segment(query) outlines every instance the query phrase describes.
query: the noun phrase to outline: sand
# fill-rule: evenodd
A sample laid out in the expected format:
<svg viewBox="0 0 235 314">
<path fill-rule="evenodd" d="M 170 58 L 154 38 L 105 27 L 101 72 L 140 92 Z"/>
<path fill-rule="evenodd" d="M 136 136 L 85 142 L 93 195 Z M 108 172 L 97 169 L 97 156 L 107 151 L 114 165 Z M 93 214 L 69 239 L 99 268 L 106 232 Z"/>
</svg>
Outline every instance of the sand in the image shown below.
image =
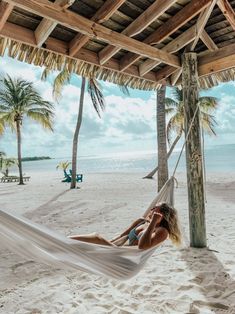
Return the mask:
<svg viewBox="0 0 235 314">
<path fill-rule="evenodd" d="M 179 249 L 172 246 L 170 242 L 165 242 L 163 253 L 156 252 L 148 261 L 145 268 L 135 277 L 125 282 L 112 280 L 81 272 L 59 270 L 24 258 L 2 248 L 0 254 L 0 313 L 8 314 L 15 313 L 47 313 L 51 314 L 58 313 L 117 313 L 122 314 L 133 313 L 188 313 L 198 313 L 235 314 L 235 308 L 235 190 L 235 174 L 207 174 L 207 206 L 206 211 L 208 243 L 208 249 L 195 249 L 189 248 L 186 177 L 180 172 L 177 176 L 180 186 L 175 192 L 175 205 L 178 210 L 184 236 L 184 245 Z M 34 221 L 69 235 L 76 233 L 88 233 L 96 231 L 109 238 L 119 233 L 134 219 L 140 216 L 155 196 L 156 180 L 143 180 L 140 173 L 120 174 L 85 174 L 84 183 L 80 184 L 80 189 L 70 191 L 68 184 L 60 182 L 60 173 L 30 173 L 31 177 L 30 182 L 23 186 L 12 183 L 0 184 L 0 207 L 10 212 L 24 215 Z"/>
</svg>

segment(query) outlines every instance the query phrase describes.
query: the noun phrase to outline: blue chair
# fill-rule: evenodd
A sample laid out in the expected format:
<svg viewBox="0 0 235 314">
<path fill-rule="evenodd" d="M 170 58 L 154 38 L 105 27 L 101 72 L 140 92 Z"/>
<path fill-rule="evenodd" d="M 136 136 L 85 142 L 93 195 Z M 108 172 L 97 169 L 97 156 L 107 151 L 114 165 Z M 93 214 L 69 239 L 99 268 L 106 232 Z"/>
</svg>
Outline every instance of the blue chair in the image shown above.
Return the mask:
<svg viewBox="0 0 235 314">
<path fill-rule="evenodd" d="M 71 182 L 71 177 L 64 169 L 64 176 L 65 176 L 63 180 L 62 181 L 62 182 L 66 182 L 67 183 Z"/>
<path fill-rule="evenodd" d="M 76 177 L 76 181 L 79 182 L 83 182 L 83 174 L 77 174 Z M 70 176 L 72 176 L 72 171 L 70 168 L 69 173 L 70 171 Z"/>
<path fill-rule="evenodd" d="M 83 182 L 83 174 L 77 174 L 76 181 L 79 182 Z"/>
</svg>

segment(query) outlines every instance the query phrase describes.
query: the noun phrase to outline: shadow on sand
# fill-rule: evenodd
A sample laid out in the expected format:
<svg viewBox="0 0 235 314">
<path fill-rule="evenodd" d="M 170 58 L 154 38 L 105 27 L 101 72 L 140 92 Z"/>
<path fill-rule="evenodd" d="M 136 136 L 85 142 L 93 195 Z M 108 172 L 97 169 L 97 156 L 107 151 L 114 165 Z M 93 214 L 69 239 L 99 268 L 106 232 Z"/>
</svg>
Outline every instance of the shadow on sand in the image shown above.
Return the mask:
<svg viewBox="0 0 235 314">
<path fill-rule="evenodd" d="M 33 218 L 36 212 L 38 217 L 38 213 L 40 213 L 40 215 L 47 214 L 48 214 L 48 210 L 54 202 L 56 202 L 60 197 L 64 195 L 70 191 L 72 190 L 68 189 L 64 191 L 63 191 L 55 196 L 45 203 L 41 205 L 35 209 L 32 210 L 27 212 L 24 216 L 28 218 L 29 219 Z"/>
<path fill-rule="evenodd" d="M 231 277 L 217 257 L 214 252 L 206 248 L 204 249 L 188 248 L 182 250 L 181 253 L 182 260 L 186 262 L 188 268 L 194 276 L 189 282 L 198 288 L 199 288 L 200 292 L 204 297 L 203 299 L 196 299 L 190 304 L 190 308 L 188 314 L 204 313 L 227 314 L 235 314 L 235 280 Z"/>
</svg>

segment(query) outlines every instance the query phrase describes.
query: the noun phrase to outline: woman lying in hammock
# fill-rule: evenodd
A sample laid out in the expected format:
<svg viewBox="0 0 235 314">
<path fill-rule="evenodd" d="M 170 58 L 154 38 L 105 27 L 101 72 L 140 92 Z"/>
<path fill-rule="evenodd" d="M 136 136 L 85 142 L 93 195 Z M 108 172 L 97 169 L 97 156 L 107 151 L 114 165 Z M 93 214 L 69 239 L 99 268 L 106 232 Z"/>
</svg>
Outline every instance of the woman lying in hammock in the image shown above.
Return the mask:
<svg viewBox="0 0 235 314">
<path fill-rule="evenodd" d="M 70 236 L 70 238 L 81 241 L 98 244 L 105 245 L 116 246 L 120 246 L 124 245 L 128 241 L 128 246 L 138 246 L 139 249 L 148 249 L 157 245 L 164 241 L 169 237 L 174 244 L 179 245 L 181 242 L 181 236 L 177 214 L 176 210 L 171 207 L 165 203 L 161 203 L 151 209 L 150 213 L 146 217 L 142 217 L 133 222 L 124 232 L 117 237 L 109 241 L 100 235 L 96 233 L 85 235 L 74 235 Z"/>
</svg>

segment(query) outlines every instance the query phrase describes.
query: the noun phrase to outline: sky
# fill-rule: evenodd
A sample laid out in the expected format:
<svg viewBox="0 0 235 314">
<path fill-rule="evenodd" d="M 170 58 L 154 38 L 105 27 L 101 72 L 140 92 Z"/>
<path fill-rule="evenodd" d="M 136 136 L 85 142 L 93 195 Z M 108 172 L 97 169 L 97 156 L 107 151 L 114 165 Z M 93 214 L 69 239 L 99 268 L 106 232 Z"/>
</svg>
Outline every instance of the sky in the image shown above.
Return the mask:
<svg viewBox="0 0 235 314">
<path fill-rule="evenodd" d="M 101 82 L 102 87 L 105 98 L 106 108 L 99 118 L 93 107 L 88 92 L 85 95 L 83 119 L 79 137 L 78 156 L 106 156 L 126 153 L 131 154 L 152 153 L 156 152 L 157 146 L 156 121 L 156 92 L 152 91 L 148 92 L 130 89 L 130 96 L 124 95 L 116 85 L 106 82 Z M 54 132 L 46 131 L 38 124 L 24 117 L 22 131 L 22 156 L 49 156 L 53 158 L 67 158 L 71 156 L 72 142 L 78 112 L 81 78 L 75 75 L 70 83 L 64 87 L 61 99 L 57 102 L 53 99 L 52 90 L 52 81 L 56 73 L 52 74 L 48 81 L 41 81 L 42 68 L 26 64 L 7 57 L 0 57 L 0 72 L 8 74 L 12 77 L 19 77 L 31 81 L 44 99 L 53 102 L 55 109 Z M 235 144 L 235 82 L 229 82 L 218 86 L 206 91 L 201 92 L 201 96 L 208 95 L 219 98 L 219 105 L 214 115 L 218 124 L 216 128 L 217 137 L 205 136 L 206 147 L 227 144 Z M 4 151 L 9 156 L 13 157 L 17 155 L 16 134 L 7 129 L 0 139 L 0 151 Z M 171 88 L 167 88 L 167 96 L 172 97 Z M 178 143 L 179 148 L 182 143 Z"/>
</svg>

